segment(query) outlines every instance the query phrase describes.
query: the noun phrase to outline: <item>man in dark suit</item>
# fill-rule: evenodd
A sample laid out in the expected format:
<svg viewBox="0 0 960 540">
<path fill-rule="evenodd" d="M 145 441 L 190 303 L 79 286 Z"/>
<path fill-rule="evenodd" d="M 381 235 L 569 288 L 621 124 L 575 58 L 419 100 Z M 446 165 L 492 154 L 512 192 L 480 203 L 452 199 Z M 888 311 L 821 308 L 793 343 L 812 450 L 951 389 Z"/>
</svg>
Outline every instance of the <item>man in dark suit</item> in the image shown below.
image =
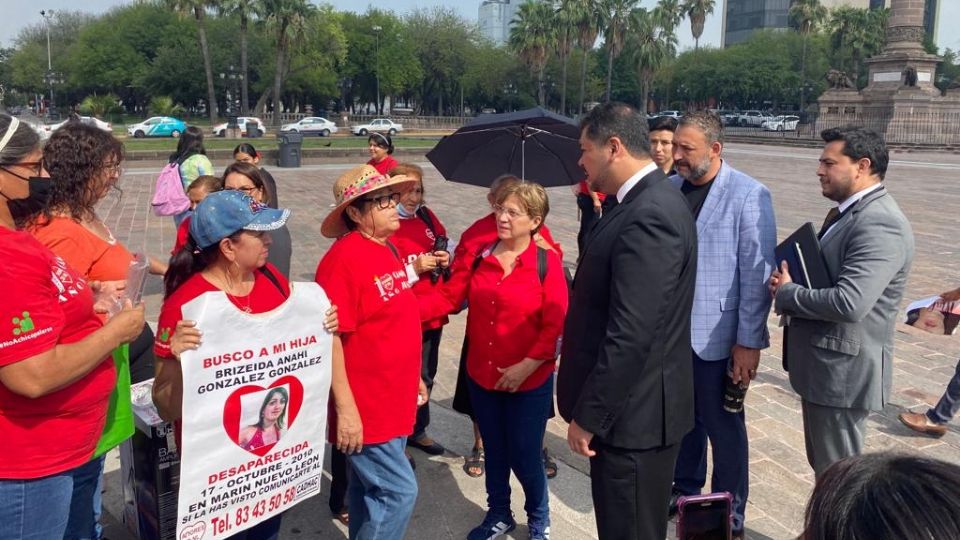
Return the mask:
<svg viewBox="0 0 960 540">
<path fill-rule="evenodd" d="M 611 103 L 594 108 L 581 123 L 581 166 L 586 170 L 589 187 L 621 201 L 591 230 L 577 268 L 572 301 L 566 321 L 558 381 L 558 409 L 569 424 L 568 443 L 574 452 L 590 457 L 593 498 L 600 539 L 662 540 L 666 535 L 667 512 L 673 473 L 680 441 L 693 425 L 693 379 L 690 346 L 691 309 L 695 287 L 697 229 L 685 199 L 651 160 L 646 120 L 626 104 Z"/>
<path fill-rule="evenodd" d="M 817 171 L 823 195 L 839 204 L 829 214 L 820 232 L 821 250 L 834 286 L 812 290 L 791 282 L 790 269 L 784 261 L 769 279 L 776 311 L 790 318 L 783 349 L 792 386 L 800 396 L 808 461 L 818 477 L 834 462 L 862 451 L 866 419 L 871 411 L 880 411 L 889 398 L 892 384 L 893 336 L 898 310 L 914 253 L 914 238 L 909 222 L 883 184 L 889 155 L 881 134 L 865 128 L 851 127 L 823 130 L 825 144 Z"/>
</svg>

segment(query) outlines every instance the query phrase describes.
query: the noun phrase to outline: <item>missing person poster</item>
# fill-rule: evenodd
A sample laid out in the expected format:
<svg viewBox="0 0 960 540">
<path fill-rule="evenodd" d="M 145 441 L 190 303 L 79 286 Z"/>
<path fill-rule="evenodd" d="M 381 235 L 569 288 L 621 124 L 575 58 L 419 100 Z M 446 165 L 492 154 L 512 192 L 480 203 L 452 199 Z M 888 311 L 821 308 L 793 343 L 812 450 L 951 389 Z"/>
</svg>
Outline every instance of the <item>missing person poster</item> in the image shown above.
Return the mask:
<svg viewBox="0 0 960 540">
<path fill-rule="evenodd" d="M 196 321 L 203 338 L 199 349 L 182 353 L 183 393 L 181 476 L 178 503 L 177 539 L 182 540 L 203 540 L 229 537 L 281 513 L 320 491 L 332 362 L 332 335 L 324 330 L 323 321 L 330 302 L 316 283 L 293 283 L 288 301 L 271 312 L 251 315 L 235 307 L 222 292 L 205 293 L 183 307 L 184 319 Z"/>
</svg>

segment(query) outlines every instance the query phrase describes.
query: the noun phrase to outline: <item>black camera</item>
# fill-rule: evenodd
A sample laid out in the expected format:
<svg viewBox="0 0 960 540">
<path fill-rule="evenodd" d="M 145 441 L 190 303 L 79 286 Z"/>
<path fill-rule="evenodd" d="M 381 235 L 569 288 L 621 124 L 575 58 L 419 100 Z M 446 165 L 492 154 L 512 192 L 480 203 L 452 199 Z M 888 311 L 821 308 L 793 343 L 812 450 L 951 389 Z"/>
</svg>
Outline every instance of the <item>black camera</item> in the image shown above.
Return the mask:
<svg viewBox="0 0 960 540">
<path fill-rule="evenodd" d="M 451 273 L 449 266 L 440 268 L 439 266 L 431 270 L 431 283 L 436 284 L 442 276 L 445 282 L 450 279 Z M 443 251 L 448 251 L 449 240 L 446 236 L 440 235 L 436 235 L 433 247 L 432 252 Z"/>
</svg>

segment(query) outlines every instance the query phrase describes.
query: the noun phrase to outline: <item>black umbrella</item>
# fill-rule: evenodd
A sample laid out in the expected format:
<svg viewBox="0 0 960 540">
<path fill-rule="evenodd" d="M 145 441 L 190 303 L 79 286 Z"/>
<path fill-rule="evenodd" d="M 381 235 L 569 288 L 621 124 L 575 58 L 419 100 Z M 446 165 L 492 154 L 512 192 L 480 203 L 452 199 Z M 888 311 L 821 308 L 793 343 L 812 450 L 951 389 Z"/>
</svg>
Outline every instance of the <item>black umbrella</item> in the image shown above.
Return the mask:
<svg viewBox="0 0 960 540">
<path fill-rule="evenodd" d="M 496 177 L 509 173 L 547 187 L 569 185 L 579 182 L 586 176 L 578 164 L 580 154 L 578 125 L 570 118 L 537 107 L 532 109 L 509 113 L 481 115 L 452 134 L 444 137 L 426 156 L 446 180 L 480 186 L 489 186 Z"/>
</svg>

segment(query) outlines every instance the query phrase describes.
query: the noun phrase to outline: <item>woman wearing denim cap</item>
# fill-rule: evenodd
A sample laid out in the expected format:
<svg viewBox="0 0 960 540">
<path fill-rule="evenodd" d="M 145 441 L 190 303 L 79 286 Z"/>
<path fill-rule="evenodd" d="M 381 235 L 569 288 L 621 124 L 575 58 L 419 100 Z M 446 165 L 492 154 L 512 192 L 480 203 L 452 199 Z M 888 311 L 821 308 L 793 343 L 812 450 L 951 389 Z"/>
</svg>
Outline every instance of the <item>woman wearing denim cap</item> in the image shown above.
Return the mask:
<svg viewBox="0 0 960 540">
<path fill-rule="evenodd" d="M 345 416 L 339 404 L 330 419 L 332 425 L 354 420 L 353 411 L 358 411 L 363 433 L 363 448 L 357 452 L 346 452 L 351 471 L 348 490 L 349 510 L 349 538 L 354 539 L 399 540 L 404 536 L 417 496 L 417 485 L 413 470 L 404 453 L 405 443 L 415 419 L 416 408 L 428 400 L 426 387 L 420 377 L 421 353 L 421 328 L 417 300 L 411 288 L 420 273 L 448 264 L 449 255 L 445 252 L 422 255 L 412 264 L 404 265 L 389 238 L 401 227 L 397 207 L 401 191 L 416 181 L 403 175 L 388 178 L 368 164 L 350 170 L 338 179 L 334 186 L 335 207 L 322 222 L 321 232 L 325 237 L 337 239 L 317 266 L 316 280 L 338 306 L 347 378 L 355 407 Z"/>
<path fill-rule="evenodd" d="M 182 307 L 198 296 L 210 291 L 224 291 L 230 302 L 238 308 L 249 313 L 263 313 L 279 307 L 290 296 L 290 285 L 286 278 L 267 262 L 271 231 L 283 227 L 289 216 L 289 210 L 269 209 L 241 192 L 228 190 L 210 194 L 198 204 L 191 219 L 190 236 L 185 247 L 172 257 L 164 282 L 165 296 L 160 315 L 155 350 L 157 358 L 153 398 L 162 419 L 175 422 L 178 447 L 181 435 L 180 422 L 182 411 L 182 373 L 179 359 L 182 352 L 200 346 L 200 330 L 193 321 L 183 320 Z M 235 536 L 251 540 L 278 538 L 281 518 L 279 514 Z M 328 331 L 335 331 L 336 322 L 332 309 L 325 324 Z M 339 341 L 334 337 L 334 375 L 336 379 Z M 358 434 L 354 434 L 349 443 L 356 444 Z"/>
</svg>

